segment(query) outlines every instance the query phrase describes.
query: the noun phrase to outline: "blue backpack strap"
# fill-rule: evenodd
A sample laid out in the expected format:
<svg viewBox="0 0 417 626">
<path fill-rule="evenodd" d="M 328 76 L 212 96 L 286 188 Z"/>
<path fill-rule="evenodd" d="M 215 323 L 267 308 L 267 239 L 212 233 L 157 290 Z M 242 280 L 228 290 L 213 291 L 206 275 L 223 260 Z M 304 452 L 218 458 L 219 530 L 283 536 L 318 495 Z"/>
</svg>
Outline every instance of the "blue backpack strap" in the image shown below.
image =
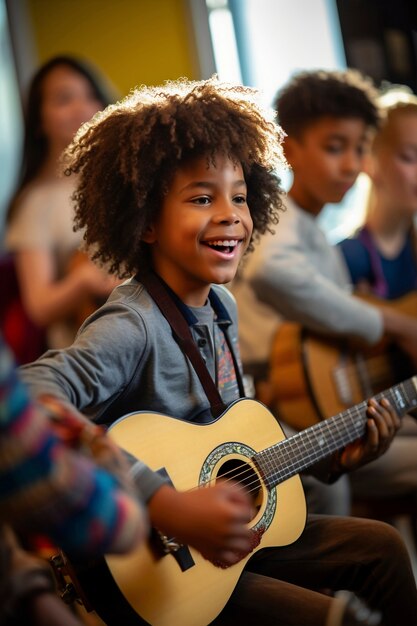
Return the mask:
<svg viewBox="0 0 417 626">
<path fill-rule="evenodd" d="M 384 275 L 380 256 L 370 233 L 365 225 L 358 233 L 357 238 L 363 245 L 368 252 L 370 257 L 371 268 L 374 278 L 372 287 L 375 294 L 382 298 L 387 298 L 389 291 L 387 282 Z"/>
<path fill-rule="evenodd" d="M 412 248 L 412 253 L 414 264 L 417 271 L 417 227 L 413 226 L 412 226 L 409 234 L 410 244 Z M 417 289 L 417 275 L 416 273 L 415 284 L 415 289 Z"/>
</svg>

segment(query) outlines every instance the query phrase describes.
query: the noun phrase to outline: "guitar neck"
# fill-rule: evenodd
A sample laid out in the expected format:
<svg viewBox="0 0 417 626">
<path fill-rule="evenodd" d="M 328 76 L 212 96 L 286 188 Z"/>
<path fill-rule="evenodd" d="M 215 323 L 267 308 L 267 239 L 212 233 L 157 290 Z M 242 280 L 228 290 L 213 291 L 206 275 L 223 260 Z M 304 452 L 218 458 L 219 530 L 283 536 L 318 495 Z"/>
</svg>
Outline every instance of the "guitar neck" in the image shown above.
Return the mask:
<svg viewBox="0 0 417 626">
<path fill-rule="evenodd" d="M 272 488 L 331 454 L 364 435 L 366 428 L 367 415 L 366 417 L 367 401 L 364 401 L 332 417 L 301 431 L 295 435 L 259 452 L 255 455 L 254 460 L 261 472 L 268 488 Z M 387 398 L 401 416 L 417 406 L 417 375 L 374 396 L 378 400 Z"/>
</svg>

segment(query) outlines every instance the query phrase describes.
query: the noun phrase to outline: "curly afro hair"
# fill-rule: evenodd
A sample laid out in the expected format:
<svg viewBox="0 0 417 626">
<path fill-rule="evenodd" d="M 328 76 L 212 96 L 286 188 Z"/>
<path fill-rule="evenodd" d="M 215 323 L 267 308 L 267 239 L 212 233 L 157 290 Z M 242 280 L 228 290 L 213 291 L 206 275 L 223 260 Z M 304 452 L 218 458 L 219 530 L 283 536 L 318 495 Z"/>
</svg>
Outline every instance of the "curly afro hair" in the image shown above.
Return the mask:
<svg viewBox="0 0 417 626">
<path fill-rule="evenodd" d="M 377 128 L 379 123 L 379 112 L 377 102 L 378 92 L 369 79 L 356 70 L 349 69 L 345 71 L 327 71 L 323 70 L 298 72 L 291 79 L 276 96 L 274 103 L 280 125 L 289 136 L 299 138 L 306 129 L 323 117 L 348 118 L 358 118 L 363 120 L 367 126 Z"/>
<path fill-rule="evenodd" d="M 148 245 L 142 241 L 144 232 L 158 217 L 162 199 L 178 167 L 185 161 L 198 156 L 206 156 L 209 161 L 215 161 L 216 155 L 225 155 L 242 165 L 248 189 L 247 199 L 254 225 L 253 240 L 276 224 L 282 204 L 280 182 L 276 169 L 285 163 L 281 146 L 283 134 L 274 121 L 275 114 L 272 109 L 264 110 L 257 100 L 258 92 L 251 88 L 221 83 L 214 77 L 206 81 L 194 82 L 182 79 L 156 87 L 141 87 L 120 102 L 107 108 L 82 127 L 64 154 L 63 161 L 66 174 L 78 173 L 77 189 L 73 197 L 75 205 L 75 229 L 85 229 L 84 236 L 87 247 L 93 250 L 92 258 L 107 266 L 110 272 L 123 276 L 131 275 L 149 263 Z"/>
</svg>

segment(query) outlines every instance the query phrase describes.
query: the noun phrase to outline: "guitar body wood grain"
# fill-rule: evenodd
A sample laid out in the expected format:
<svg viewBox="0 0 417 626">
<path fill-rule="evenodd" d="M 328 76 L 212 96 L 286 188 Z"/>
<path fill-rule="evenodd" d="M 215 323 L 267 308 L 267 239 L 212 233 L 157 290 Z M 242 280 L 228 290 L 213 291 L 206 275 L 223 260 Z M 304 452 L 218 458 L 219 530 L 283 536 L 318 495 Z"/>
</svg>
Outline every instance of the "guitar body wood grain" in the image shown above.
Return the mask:
<svg viewBox="0 0 417 626">
<path fill-rule="evenodd" d="M 275 337 L 271 350 L 269 396 L 269 406 L 284 421 L 297 430 L 301 430 L 321 420 L 337 414 L 408 377 L 413 373 L 410 363 L 404 354 L 385 338 L 372 347 L 311 332 L 296 323 L 286 322 L 281 325 Z M 387 302 L 368 296 L 364 299 L 376 305 L 388 305 L 403 313 L 417 318 L 417 294 L 412 293 L 396 301 Z"/>
</svg>

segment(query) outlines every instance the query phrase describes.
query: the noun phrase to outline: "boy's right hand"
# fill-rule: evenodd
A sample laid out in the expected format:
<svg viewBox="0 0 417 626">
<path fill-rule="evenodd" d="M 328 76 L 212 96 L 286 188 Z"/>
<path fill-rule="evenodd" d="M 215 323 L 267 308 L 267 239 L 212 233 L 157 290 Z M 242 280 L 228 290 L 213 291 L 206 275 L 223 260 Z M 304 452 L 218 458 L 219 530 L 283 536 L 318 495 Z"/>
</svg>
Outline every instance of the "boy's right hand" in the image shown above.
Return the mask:
<svg viewBox="0 0 417 626">
<path fill-rule="evenodd" d="M 243 490 L 233 483 L 220 482 L 213 486 L 184 492 L 179 492 L 167 485 L 163 485 L 154 495 L 149 502 L 149 511 L 152 524 L 165 534 L 185 544 L 189 544 L 199 551 L 205 558 L 217 564 L 228 566 L 235 564 L 253 550 L 258 541 L 254 541 L 254 534 L 246 525 L 255 516 L 249 497 Z"/>
</svg>

